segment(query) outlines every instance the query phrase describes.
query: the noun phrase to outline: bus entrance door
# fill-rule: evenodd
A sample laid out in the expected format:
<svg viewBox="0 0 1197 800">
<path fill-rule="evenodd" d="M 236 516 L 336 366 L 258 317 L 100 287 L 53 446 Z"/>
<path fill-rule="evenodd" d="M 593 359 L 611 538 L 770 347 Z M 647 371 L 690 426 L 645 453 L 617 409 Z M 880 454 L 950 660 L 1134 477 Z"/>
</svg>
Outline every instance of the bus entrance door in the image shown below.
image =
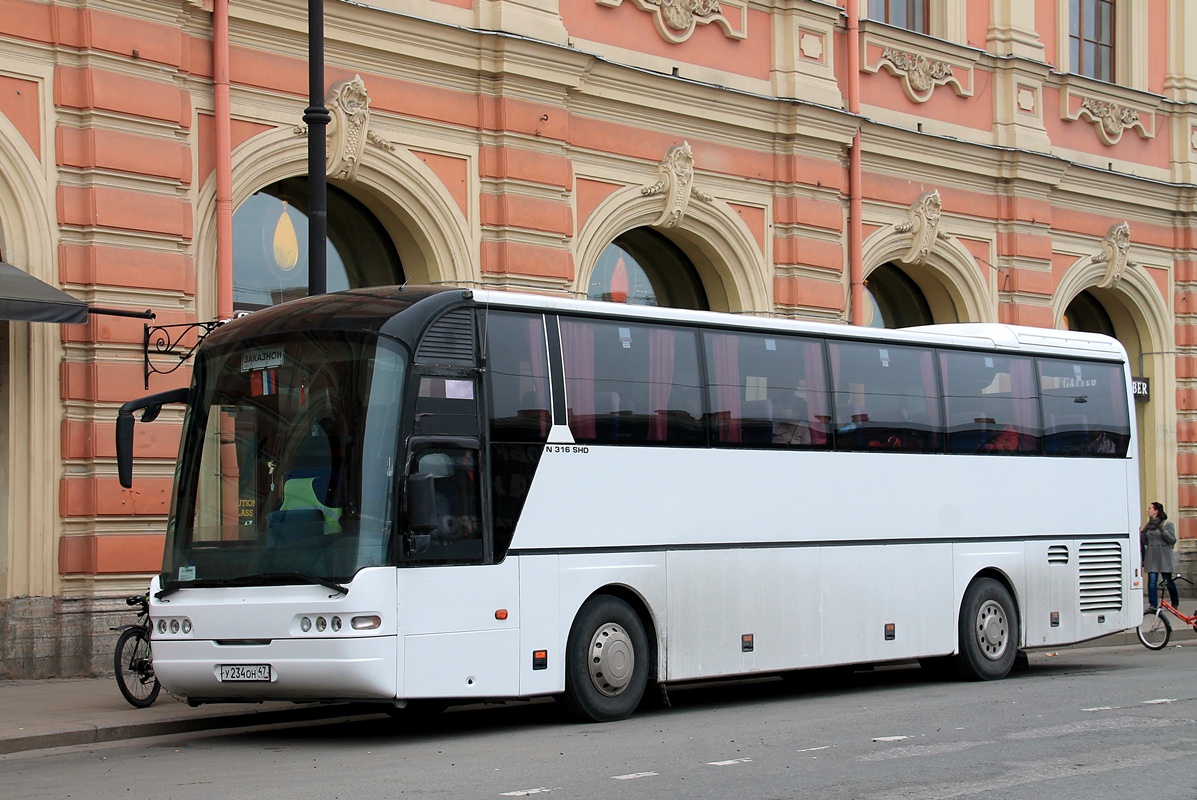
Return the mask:
<svg viewBox="0 0 1197 800">
<path fill-rule="evenodd" d="M 518 565 L 514 558 L 498 565 L 489 563 L 490 538 L 483 511 L 482 474 L 479 442 L 467 437 L 413 437 L 409 444 L 407 526 L 398 583 L 400 698 L 482 698 L 519 693 Z"/>
</svg>

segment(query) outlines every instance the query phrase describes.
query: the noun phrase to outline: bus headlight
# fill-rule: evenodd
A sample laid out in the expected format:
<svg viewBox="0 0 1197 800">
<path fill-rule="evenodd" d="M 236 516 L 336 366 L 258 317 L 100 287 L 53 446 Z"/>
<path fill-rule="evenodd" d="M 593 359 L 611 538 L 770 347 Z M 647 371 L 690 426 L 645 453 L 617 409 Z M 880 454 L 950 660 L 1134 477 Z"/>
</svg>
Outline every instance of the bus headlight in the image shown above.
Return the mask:
<svg viewBox="0 0 1197 800">
<path fill-rule="evenodd" d="M 310 618 L 305 616 L 300 621 L 300 627 L 302 632 L 306 633 L 310 631 L 312 627 L 312 622 Z"/>
<path fill-rule="evenodd" d="M 378 629 L 381 625 L 381 620 L 380 616 L 374 615 L 364 615 L 362 616 L 354 616 L 351 620 L 351 627 L 355 630 L 373 630 Z"/>
</svg>

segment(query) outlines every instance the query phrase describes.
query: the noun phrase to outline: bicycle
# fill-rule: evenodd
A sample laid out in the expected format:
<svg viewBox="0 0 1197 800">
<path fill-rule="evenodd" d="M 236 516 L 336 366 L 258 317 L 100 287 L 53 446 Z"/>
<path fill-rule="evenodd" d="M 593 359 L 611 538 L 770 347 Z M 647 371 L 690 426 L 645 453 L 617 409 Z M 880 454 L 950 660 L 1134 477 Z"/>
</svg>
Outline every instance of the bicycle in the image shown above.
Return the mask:
<svg viewBox="0 0 1197 800">
<path fill-rule="evenodd" d="M 1175 616 L 1197 631 L 1197 611 L 1191 616 L 1187 616 L 1165 599 L 1166 588 L 1162 580 L 1159 587 L 1160 593 L 1158 608 L 1147 610 L 1137 629 L 1138 638 L 1143 645 L 1150 650 L 1160 650 L 1167 646 L 1171 635 L 1171 624 L 1165 612 Z M 1193 585 L 1193 582 L 1181 575 L 1175 575 L 1173 580 L 1181 580 Z"/>
<path fill-rule="evenodd" d="M 121 693 L 130 704 L 137 708 L 146 708 L 153 704 L 158 696 L 161 688 L 153 669 L 150 639 L 152 628 L 149 616 L 148 594 L 126 597 L 126 605 L 139 607 L 137 623 L 111 628 L 120 631 L 114 655 L 115 676 Z"/>
</svg>

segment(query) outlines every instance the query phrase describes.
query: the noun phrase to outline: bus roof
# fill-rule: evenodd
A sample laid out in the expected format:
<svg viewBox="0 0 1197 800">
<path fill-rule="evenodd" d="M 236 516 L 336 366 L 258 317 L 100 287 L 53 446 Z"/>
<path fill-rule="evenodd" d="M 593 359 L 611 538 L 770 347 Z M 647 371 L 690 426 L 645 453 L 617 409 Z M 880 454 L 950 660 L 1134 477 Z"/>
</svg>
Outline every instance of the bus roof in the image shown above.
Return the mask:
<svg viewBox="0 0 1197 800">
<path fill-rule="evenodd" d="M 896 329 L 869 328 L 838 323 L 728 313 L 629 305 L 500 291 L 474 291 L 474 300 L 479 306 L 515 307 L 554 312 L 569 311 L 588 315 L 662 321 L 714 326 L 784 331 L 836 337 L 886 341 L 925 345 L 977 347 L 1018 351 L 1071 351 L 1079 355 L 1125 361 L 1126 353 L 1120 342 L 1103 334 L 1037 328 L 997 323 L 952 323 Z"/>
<path fill-rule="evenodd" d="M 494 290 L 417 286 L 381 286 L 303 298 L 259 311 L 219 328 L 209 337 L 214 344 L 228 337 L 317 329 L 332 330 L 395 331 L 388 322 L 416 303 L 438 295 L 429 310 L 469 301 L 479 307 L 516 308 L 553 313 L 568 312 L 589 316 L 783 332 L 898 343 L 1033 352 L 1070 353 L 1080 356 L 1126 361 L 1126 352 L 1118 341 L 1105 335 L 991 323 L 953 323 L 897 329 L 881 329 L 807 320 L 623 304 Z"/>
</svg>

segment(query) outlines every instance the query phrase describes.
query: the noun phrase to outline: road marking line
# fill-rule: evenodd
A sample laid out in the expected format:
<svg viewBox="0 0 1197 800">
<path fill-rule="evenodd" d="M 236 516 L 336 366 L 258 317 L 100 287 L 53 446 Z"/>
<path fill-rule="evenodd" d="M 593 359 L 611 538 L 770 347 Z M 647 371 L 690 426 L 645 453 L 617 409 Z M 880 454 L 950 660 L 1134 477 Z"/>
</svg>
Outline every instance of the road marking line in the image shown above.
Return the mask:
<svg viewBox="0 0 1197 800">
<path fill-rule="evenodd" d="M 521 797 L 535 795 L 560 790 L 562 787 L 549 788 L 541 787 L 536 789 L 521 790 L 501 793 L 501 796 Z"/>
<path fill-rule="evenodd" d="M 902 735 L 896 735 L 894 736 L 889 736 L 875 737 L 871 740 L 874 742 L 891 742 L 904 740 L 910 737 Z"/>
<path fill-rule="evenodd" d="M 726 766 L 752 762 L 752 758 L 738 758 L 729 760 L 712 762 L 708 762 L 708 765 L 715 766 Z"/>
<path fill-rule="evenodd" d="M 1114 710 L 1114 708 L 1110 706 L 1101 706 L 1099 707 L 1085 708 L 1081 710 L 1087 712 L 1105 711 L 1110 710 Z"/>
<path fill-rule="evenodd" d="M 798 753 L 818 751 L 823 750 L 830 749 L 831 746 L 822 746 L 818 747 L 797 750 Z"/>
<path fill-rule="evenodd" d="M 1177 699 L 1155 699 L 1153 700 L 1143 701 L 1143 704 L 1166 704 L 1170 703 L 1177 702 Z"/>
<path fill-rule="evenodd" d="M 641 772 L 622 775 L 612 776 L 612 779 L 617 780 L 631 780 L 646 777 L 658 776 L 659 773 L 650 771 L 646 772 Z"/>
</svg>

